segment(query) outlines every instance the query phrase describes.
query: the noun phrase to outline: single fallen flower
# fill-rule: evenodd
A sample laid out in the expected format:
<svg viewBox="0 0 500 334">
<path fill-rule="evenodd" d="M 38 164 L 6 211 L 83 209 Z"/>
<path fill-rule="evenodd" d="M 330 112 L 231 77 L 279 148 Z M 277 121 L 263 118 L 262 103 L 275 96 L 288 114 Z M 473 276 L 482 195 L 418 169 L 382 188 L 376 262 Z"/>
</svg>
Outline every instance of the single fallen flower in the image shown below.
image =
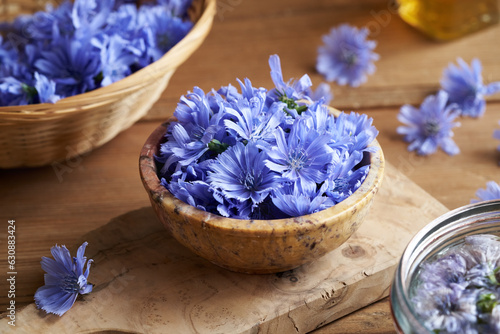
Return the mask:
<svg viewBox="0 0 500 334">
<path fill-rule="evenodd" d="M 68 249 L 64 246 L 55 246 L 51 248 L 53 259 L 42 256 L 41 266 L 46 273 L 44 276 L 45 285 L 37 289 L 34 297 L 37 307 L 47 312 L 61 316 L 71 308 L 75 302 L 79 294 L 89 294 L 92 290 L 93 286 L 87 282 L 89 274 L 90 266 L 93 260 L 88 260 L 84 255 L 85 249 L 88 243 L 84 242 L 78 249 L 77 256 L 72 258 Z M 83 271 L 86 261 L 87 263 L 85 272 Z"/>
<path fill-rule="evenodd" d="M 404 135 L 404 140 L 410 143 L 408 147 L 408 151 L 412 151 L 416 150 L 419 155 L 429 155 L 435 153 L 439 147 L 445 152 L 450 155 L 458 154 L 460 150 L 452 138 L 453 134 L 452 129 L 461 124 L 453 121 L 458 117 L 460 112 L 455 104 L 448 105 L 448 94 L 442 90 L 438 94 L 428 96 L 421 105 L 419 109 L 409 105 L 402 106 L 398 115 L 398 120 L 406 125 L 397 127 L 398 134 Z"/>
</svg>

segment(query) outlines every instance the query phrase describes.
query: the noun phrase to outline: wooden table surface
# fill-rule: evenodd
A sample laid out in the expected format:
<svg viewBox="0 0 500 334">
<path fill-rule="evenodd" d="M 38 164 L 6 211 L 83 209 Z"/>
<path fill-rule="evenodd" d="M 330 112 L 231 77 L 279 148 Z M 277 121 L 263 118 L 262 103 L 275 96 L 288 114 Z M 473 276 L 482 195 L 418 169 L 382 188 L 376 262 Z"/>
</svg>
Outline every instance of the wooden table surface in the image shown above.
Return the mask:
<svg viewBox="0 0 500 334">
<path fill-rule="evenodd" d="M 443 68 L 460 56 L 468 62 L 475 56 L 483 62 L 485 82 L 500 81 L 499 42 L 500 26 L 495 26 L 453 41 L 444 43 L 430 40 L 400 20 L 391 2 L 383 0 L 324 0 L 311 2 L 295 0 L 255 1 L 243 0 L 220 0 L 212 31 L 200 49 L 176 72 L 167 89 L 145 119 L 120 134 L 109 143 L 91 153 L 63 162 L 67 168 L 58 171 L 50 166 L 32 169 L 0 170 L 0 244 L 0 312 L 4 312 L 8 301 L 4 276 L 7 271 L 6 260 L 7 220 L 15 220 L 17 261 L 16 302 L 17 307 L 33 302 L 33 294 L 43 283 L 43 272 L 39 266 L 40 256 L 48 256 L 50 247 L 56 244 L 74 245 L 81 236 L 109 222 L 113 218 L 150 204 L 140 180 L 138 169 L 139 151 L 147 137 L 159 123 L 171 116 L 179 97 L 195 85 L 207 90 L 236 82 L 236 78 L 250 77 L 254 86 L 272 87 L 267 61 L 270 54 L 280 54 L 285 78 L 298 78 L 308 72 L 315 86 L 323 80 L 315 71 L 315 60 L 321 37 L 332 27 L 345 22 L 360 27 L 370 27 L 371 38 L 379 42 L 376 51 L 380 56 L 375 74 L 361 87 L 354 88 L 331 85 L 335 96 L 331 105 L 341 110 L 363 112 L 374 118 L 374 124 L 380 130 L 379 140 L 388 161 L 431 195 L 450 209 L 468 204 L 478 188 L 484 188 L 488 180 L 500 181 L 498 162 L 500 155 L 496 150 L 500 142 L 492 138 L 493 131 L 500 127 L 500 95 L 489 98 L 485 115 L 480 119 L 461 118 L 462 127 L 456 129 L 454 138 L 461 150 L 459 155 L 452 157 L 440 152 L 428 157 L 420 157 L 406 151 L 407 145 L 396 132 L 398 124 L 396 116 L 402 103 L 418 105 L 426 95 L 437 91 Z M 351 333 L 394 333 L 388 300 L 386 298 L 316 330 L 316 334 Z"/>
</svg>

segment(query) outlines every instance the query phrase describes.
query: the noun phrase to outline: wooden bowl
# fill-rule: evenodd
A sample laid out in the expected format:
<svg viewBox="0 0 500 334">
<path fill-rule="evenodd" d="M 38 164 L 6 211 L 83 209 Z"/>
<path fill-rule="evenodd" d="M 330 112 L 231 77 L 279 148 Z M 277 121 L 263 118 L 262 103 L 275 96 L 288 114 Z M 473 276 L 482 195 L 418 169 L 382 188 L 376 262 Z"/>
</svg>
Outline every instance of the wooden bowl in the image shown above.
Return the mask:
<svg viewBox="0 0 500 334">
<path fill-rule="evenodd" d="M 275 273 L 292 269 L 316 259 L 340 246 L 357 230 L 368 212 L 374 197 L 382 183 L 385 161 L 379 142 L 375 141 L 370 145 L 378 147 L 377 152 L 366 154 L 370 161 L 370 170 L 365 180 L 358 190 L 345 200 L 330 208 L 313 214 L 284 219 L 262 220 L 244 220 L 227 218 L 200 210 L 177 199 L 160 183 L 154 158 L 167 130 L 168 123 L 164 123 L 155 130 L 147 140 L 141 151 L 139 165 L 142 182 L 148 193 L 152 206 L 160 220 L 175 239 L 193 252 L 219 266 L 234 271 L 255 274 Z"/>
</svg>

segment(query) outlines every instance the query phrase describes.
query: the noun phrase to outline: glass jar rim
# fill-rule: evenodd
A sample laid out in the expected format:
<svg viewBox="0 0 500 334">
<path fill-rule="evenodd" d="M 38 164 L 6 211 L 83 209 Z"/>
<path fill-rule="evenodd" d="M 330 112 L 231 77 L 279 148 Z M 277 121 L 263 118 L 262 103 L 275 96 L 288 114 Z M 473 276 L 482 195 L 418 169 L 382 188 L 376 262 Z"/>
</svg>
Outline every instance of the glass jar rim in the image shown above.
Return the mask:
<svg viewBox="0 0 500 334">
<path fill-rule="evenodd" d="M 448 212 L 432 221 L 414 235 L 404 251 L 396 270 L 395 276 L 391 290 L 391 309 L 396 328 L 403 332 L 402 328 L 411 328 L 412 332 L 419 333 L 429 332 L 416 315 L 410 300 L 410 283 L 417 272 L 420 264 L 440 250 L 457 242 L 472 234 L 491 234 L 494 230 L 498 235 L 500 231 L 500 200 L 490 200 L 467 205 Z"/>
</svg>

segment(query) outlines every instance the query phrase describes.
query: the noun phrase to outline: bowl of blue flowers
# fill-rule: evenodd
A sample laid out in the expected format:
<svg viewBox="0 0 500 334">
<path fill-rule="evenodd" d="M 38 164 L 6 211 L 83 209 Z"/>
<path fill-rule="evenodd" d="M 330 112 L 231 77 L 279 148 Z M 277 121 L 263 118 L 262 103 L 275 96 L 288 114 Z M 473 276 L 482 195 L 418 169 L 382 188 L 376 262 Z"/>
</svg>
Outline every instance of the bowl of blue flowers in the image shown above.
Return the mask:
<svg viewBox="0 0 500 334">
<path fill-rule="evenodd" d="M 161 95 L 175 71 L 201 44 L 210 31 L 216 9 L 216 0 L 150 0 L 146 1 L 112 0 L 95 1 L 79 0 L 66 2 L 45 2 L 45 9 L 40 8 L 41 1 L 1 2 L 0 9 L 0 100 L 0 168 L 35 167 L 68 161 L 106 143 L 146 114 Z"/>
<path fill-rule="evenodd" d="M 415 235 L 405 250 L 396 271 L 390 294 L 391 309 L 396 329 L 400 333 L 500 333 L 500 327 L 500 200 L 491 200 L 474 203 L 451 211 L 431 222 Z"/>
<path fill-rule="evenodd" d="M 198 87 L 181 97 L 172 119 L 159 126 L 146 141 L 140 156 L 140 175 L 155 212 L 168 231 L 182 244 L 200 256 L 220 266 L 234 271 L 259 274 L 285 271 L 312 261 L 341 245 L 356 231 L 367 214 L 371 203 L 382 182 L 384 167 L 383 153 L 375 138 L 378 132 L 366 115 L 340 112 L 325 105 L 323 97 L 316 101 L 310 97 L 311 82 L 307 74 L 297 81 L 284 82 L 279 57 L 275 54 L 269 58 L 272 79 L 277 87 L 270 90 L 253 87 L 250 80 L 239 81 L 240 90 L 230 85 L 206 93 Z"/>
</svg>

